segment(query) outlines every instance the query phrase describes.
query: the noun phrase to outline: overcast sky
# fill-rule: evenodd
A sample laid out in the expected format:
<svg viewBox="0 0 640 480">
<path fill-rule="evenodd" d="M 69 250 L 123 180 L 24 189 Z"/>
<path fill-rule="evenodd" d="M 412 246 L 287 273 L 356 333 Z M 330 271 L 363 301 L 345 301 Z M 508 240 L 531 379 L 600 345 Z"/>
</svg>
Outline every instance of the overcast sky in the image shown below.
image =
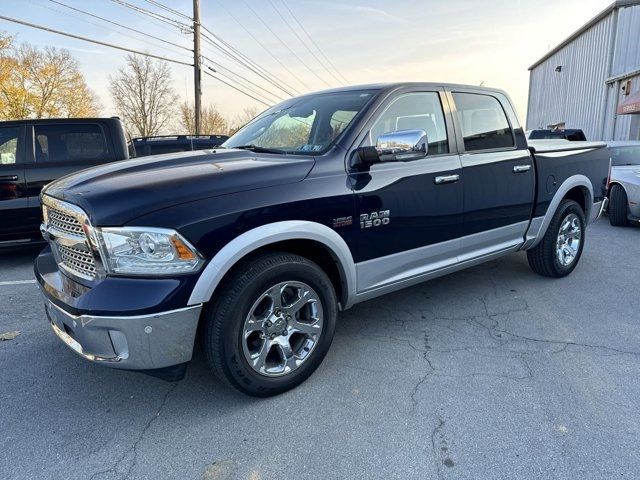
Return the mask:
<svg viewBox="0 0 640 480">
<path fill-rule="evenodd" d="M 300 92 L 328 88 L 321 78 L 333 87 L 339 84 L 305 48 L 274 10 L 275 5 L 301 36 L 305 38 L 283 5 L 284 1 L 350 84 L 372 83 L 383 81 L 440 81 L 499 87 L 510 92 L 523 123 L 526 112 L 528 85 L 528 67 L 539 58 L 609 4 L 611 0 L 565 0 L 558 2 L 531 0 L 396 0 L 392 1 L 374 0 L 201 0 L 202 24 Z M 191 53 L 123 30 L 46 0 L 0 0 L 3 14 L 31 22 L 116 44 L 188 61 Z M 105 108 L 104 115 L 115 114 L 108 91 L 108 76 L 124 62 L 125 53 L 0 20 L 0 30 L 17 35 L 17 39 L 41 46 L 50 45 L 69 49 L 79 62 L 91 88 L 96 92 Z M 64 3 L 113 20 L 175 43 L 190 46 L 190 36 L 109 0 L 58 0 Z M 265 107 L 206 76 L 203 82 L 204 102 L 213 104 L 230 117 L 250 105 Z M 182 97 L 191 99 L 193 94 L 193 68 L 173 64 L 172 69 L 176 89 Z M 205 42 L 202 54 L 244 75 L 250 75 Z M 157 0 L 187 14 L 191 14 L 192 0 Z M 144 0 L 126 0 L 132 4 L 162 13 L 157 7 Z M 256 18 L 251 7 L 284 42 L 287 48 Z M 267 48 L 268 52 L 246 33 L 233 16 Z M 273 91 L 278 90 L 253 75 L 249 78 Z"/>
</svg>

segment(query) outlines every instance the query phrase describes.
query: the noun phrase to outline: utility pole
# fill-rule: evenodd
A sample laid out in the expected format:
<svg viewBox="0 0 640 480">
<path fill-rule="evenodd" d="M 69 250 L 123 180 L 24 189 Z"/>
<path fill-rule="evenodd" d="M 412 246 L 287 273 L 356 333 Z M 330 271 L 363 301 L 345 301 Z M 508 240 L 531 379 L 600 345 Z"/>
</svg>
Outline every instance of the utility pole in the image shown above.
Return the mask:
<svg viewBox="0 0 640 480">
<path fill-rule="evenodd" d="M 195 135 L 200 135 L 201 131 L 201 98 L 202 94 L 201 85 L 201 61 L 200 38 L 200 0 L 193 0 L 193 24 L 194 46 L 194 72 L 195 108 Z"/>
</svg>

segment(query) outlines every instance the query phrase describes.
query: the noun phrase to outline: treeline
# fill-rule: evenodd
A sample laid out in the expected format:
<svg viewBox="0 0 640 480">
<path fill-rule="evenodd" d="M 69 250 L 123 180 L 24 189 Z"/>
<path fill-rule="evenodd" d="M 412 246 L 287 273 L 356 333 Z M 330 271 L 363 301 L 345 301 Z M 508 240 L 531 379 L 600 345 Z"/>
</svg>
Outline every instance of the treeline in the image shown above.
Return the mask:
<svg viewBox="0 0 640 480">
<path fill-rule="evenodd" d="M 48 47 L 40 49 L 27 43 L 18 44 L 15 38 L 0 32 L 0 120 L 29 118 L 80 117 L 101 116 L 103 109 L 98 97 L 88 86 L 77 62 L 67 50 Z M 127 55 L 124 65 L 109 77 L 109 91 L 117 114 L 133 136 L 147 136 L 178 133 L 191 134 L 195 132 L 195 118 L 193 105 L 188 102 L 180 102 L 174 87 L 170 68 L 166 62 L 139 55 Z M 259 111 L 256 107 L 247 108 L 232 117 L 226 117 L 213 105 L 203 106 L 201 118 L 201 134 L 232 134 L 240 127 L 256 116 Z"/>
</svg>

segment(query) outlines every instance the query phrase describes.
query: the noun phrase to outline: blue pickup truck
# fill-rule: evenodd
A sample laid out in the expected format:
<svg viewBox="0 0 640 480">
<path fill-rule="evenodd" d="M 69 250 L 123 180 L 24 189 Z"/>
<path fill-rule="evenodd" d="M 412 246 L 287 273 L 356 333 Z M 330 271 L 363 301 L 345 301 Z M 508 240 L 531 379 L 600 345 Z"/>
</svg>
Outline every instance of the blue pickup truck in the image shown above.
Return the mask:
<svg viewBox="0 0 640 480">
<path fill-rule="evenodd" d="M 576 268 L 584 248 L 588 224 L 598 216 L 606 193 L 610 160 L 604 143 L 572 142 L 528 144 L 508 96 L 503 91 L 467 86 L 421 83 L 403 83 L 350 87 L 292 98 L 264 112 L 213 151 L 171 154 L 98 166 L 55 181 L 41 193 L 44 223 L 40 229 L 50 245 L 36 259 L 35 270 L 53 332 L 70 348 L 89 361 L 106 366 L 143 371 L 169 379 L 180 379 L 191 359 L 195 341 L 200 341 L 213 373 L 234 388 L 253 396 L 275 395 L 299 385 L 319 366 L 330 346 L 340 311 L 372 298 L 514 252 L 525 251 L 533 271 L 548 277 L 565 277 Z M 571 291 L 571 279 L 567 279 L 558 287 Z"/>
</svg>

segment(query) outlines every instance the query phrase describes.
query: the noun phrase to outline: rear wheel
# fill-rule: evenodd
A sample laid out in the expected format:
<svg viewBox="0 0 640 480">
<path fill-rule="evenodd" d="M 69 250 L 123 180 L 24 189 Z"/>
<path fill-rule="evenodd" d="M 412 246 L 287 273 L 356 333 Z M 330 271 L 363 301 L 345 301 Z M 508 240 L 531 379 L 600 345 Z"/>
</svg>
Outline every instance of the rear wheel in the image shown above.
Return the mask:
<svg viewBox="0 0 640 480">
<path fill-rule="evenodd" d="M 622 186 L 618 184 L 614 184 L 611 189 L 608 211 L 609 221 L 612 226 L 627 226 L 629 222 L 628 219 L 628 200 L 626 192 Z"/>
<path fill-rule="evenodd" d="M 577 265 L 581 256 L 584 247 L 585 231 L 585 216 L 579 204 L 572 200 L 565 199 L 560 204 L 549 225 L 544 237 L 536 247 L 527 251 L 527 256 L 530 267 L 537 273 L 541 275 L 556 278 L 563 277 L 571 273 Z"/>
<path fill-rule="evenodd" d="M 245 394 L 264 397 L 278 394 L 295 387 L 308 378 L 321 363 L 331 344 L 337 316 L 337 298 L 329 278 L 316 264 L 300 256 L 284 253 L 269 253 L 256 258 L 240 266 L 227 282 L 206 314 L 203 341 L 205 354 L 210 365 L 218 377 Z"/>
</svg>

